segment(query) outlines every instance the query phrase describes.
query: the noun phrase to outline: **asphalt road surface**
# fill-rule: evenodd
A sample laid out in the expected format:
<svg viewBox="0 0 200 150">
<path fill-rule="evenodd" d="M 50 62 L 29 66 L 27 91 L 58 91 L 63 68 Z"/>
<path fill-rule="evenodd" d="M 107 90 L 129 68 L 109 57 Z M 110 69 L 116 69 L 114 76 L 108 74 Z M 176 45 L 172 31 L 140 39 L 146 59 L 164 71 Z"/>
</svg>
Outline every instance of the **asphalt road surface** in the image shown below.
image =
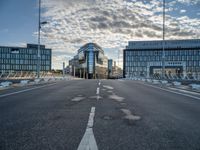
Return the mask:
<svg viewBox="0 0 200 150">
<path fill-rule="evenodd" d="M 71 81 L 62 81 L 45 85 L 25 87 L 0 91 L 0 150 L 81 150 L 86 149 L 97 150 L 95 149 L 104 150 L 200 150 L 200 95 L 191 96 L 190 93 L 171 92 L 171 90 L 164 89 L 137 81 L 117 80 L 75 80 Z"/>
</svg>

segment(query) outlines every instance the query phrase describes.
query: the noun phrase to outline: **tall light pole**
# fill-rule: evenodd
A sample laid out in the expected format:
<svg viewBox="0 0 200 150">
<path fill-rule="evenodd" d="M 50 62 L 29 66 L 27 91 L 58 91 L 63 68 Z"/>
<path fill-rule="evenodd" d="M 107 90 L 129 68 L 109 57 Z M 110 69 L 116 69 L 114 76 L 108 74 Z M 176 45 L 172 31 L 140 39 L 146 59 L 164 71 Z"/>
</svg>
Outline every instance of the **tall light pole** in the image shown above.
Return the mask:
<svg viewBox="0 0 200 150">
<path fill-rule="evenodd" d="M 165 0 L 163 0 L 163 35 L 162 48 L 163 48 L 162 51 L 162 79 L 164 79 L 165 75 Z"/>
<path fill-rule="evenodd" d="M 38 19 L 39 17 L 38 22 L 38 44 L 37 59 L 37 78 L 40 78 L 40 73 L 41 59 L 41 51 L 40 48 L 41 50 L 40 41 L 40 35 L 41 25 L 44 25 L 48 23 L 46 21 L 42 22 L 41 21 L 41 0 L 39 0 L 39 15 Z"/>
<path fill-rule="evenodd" d="M 118 50 L 118 66 L 119 68 L 119 63 L 120 59 L 119 61 L 120 57 L 120 47 Z"/>
<path fill-rule="evenodd" d="M 38 44 L 37 59 L 37 78 L 40 78 L 40 63 L 41 59 L 40 44 L 40 34 L 41 24 L 40 20 L 41 16 L 41 0 L 39 0 L 39 13 L 38 28 Z"/>
</svg>

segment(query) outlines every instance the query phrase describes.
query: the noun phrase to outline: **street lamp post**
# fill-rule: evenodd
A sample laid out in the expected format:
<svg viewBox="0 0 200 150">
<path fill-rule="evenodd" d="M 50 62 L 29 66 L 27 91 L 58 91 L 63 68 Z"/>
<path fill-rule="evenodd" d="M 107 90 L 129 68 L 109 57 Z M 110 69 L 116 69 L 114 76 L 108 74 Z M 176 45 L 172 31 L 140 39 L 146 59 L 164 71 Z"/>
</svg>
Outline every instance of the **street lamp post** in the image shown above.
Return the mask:
<svg viewBox="0 0 200 150">
<path fill-rule="evenodd" d="M 163 48 L 162 51 L 162 79 L 164 79 L 165 73 L 165 0 L 163 0 L 163 35 L 162 48 Z"/>
<path fill-rule="evenodd" d="M 40 72 L 41 58 L 41 52 L 40 39 L 40 35 L 41 25 L 44 25 L 48 23 L 46 21 L 42 22 L 41 21 L 41 0 L 39 0 L 39 12 L 38 27 L 38 44 L 37 59 L 37 78 L 40 78 Z"/>
<path fill-rule="evenodd" d="M 40 20 L 41 16 L 41 0 L 39 0 L 39 13 L 38 28 L 38 44 L 37 59 L 38 59 L 37 62 L 37 78 L 40 78 L 40 62 L 41 58 L 40 51 L 40 34 L 41 24 Z"/>
</svg>

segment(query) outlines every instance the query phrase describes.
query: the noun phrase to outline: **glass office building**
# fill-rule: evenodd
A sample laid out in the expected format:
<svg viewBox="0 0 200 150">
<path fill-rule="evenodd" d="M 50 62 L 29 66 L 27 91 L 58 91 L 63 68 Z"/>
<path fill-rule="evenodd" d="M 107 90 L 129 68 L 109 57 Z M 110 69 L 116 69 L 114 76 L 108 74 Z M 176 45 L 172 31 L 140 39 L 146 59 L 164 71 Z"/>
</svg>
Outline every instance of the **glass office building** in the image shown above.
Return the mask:
<svg viewBox="0 0 200 150">
<path fill-rule="evenodd" d="M 124 60 L 123 69 L 123 76 L 126 77 L 140 76 L 149 77 L 160 77 L 162 72 L 162 59 L 163 41 L 130 41 L 126 47 L 123 54 Z M 188 78 L 192 79 L 196 78 L 200 78 L 200 39 L 194 39 L 192 40 L 166 40 L 164 43 L 165 53 L 165 78 Z"/>
<path fill-rule="evenodd" d="M 94 43 L 87 43 L 78 50 L 78 54 L 71 60 L 70 59 L 69 64 L 70 66 L 72 71 L 72 75 L 78 76 L 78 77 L 90 79 L 103 78 L 107 78 L 108 74 L 107 68 L 108 66 L 108 59 L 104 54 L 104 52 L 102 48 L 96 44 Z"/>
<path fill-rule="evenodd" d="M 31 44 L 27 44 L 27 47 L 10 47 L 0 46 L 0 73 L 2 74 L 6 73 L 23 72 L 36 72 L 37 70 L 37 63 L 38 59 L 37 55 L 38 45 Z M 40 69 L 42 72 L 46 72 L 51 71 L 51 63 L 52 53 L 51 49 L 46 49 L 44 45 L 41 45 L 41 52 Z"/>
</svg>

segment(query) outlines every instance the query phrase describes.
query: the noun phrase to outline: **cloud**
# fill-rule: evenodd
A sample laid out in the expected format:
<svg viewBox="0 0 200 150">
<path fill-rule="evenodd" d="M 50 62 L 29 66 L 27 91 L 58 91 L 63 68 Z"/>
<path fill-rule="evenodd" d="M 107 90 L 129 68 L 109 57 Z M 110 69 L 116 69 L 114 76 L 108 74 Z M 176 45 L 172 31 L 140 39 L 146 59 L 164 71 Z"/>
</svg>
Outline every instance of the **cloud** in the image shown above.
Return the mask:
<svg viewBox="0 0 200 150">
<path fill-rule="evenodd" d="M 63 59 L 65 55 L 70 55 L 72 56 L 76 54 L 79 47 L 88 42 L 95 42 L 105 49 L 105 53 L 110 54 L 107 56 L 116 59 L 116 54 L 110 53 L 109 50 L 118 49 L 123 49 L 129 40 L 153 40 L 162 38 L 162 1 L 154 0 L 113 0 L 62 0 L 43 0 L 42 4 L 43 8 L 42 20 L 49 22 L 48 24 L 42 27 L 42 39 L 47 46 L 53 48 L 53 54 L 57 57 L 53 60 L 58 66 L 58 61 Z M 166 39 L 182 39 L 195 37 L 200 34 L 198 30 L 200 26 L 200 18 L 189 18 L 187 15 L 187 11 L 183 10 L 178 10 L 186 15 L 184 16 L 176 17 L 168 14 L 176 8 L 172 7 L 180 3 L 186 5 L 192 4 L 193 5 L 199 5 L 199 0 L 179 0 L 168 2 L 166 10 L 167 11 L 166 18 Z M 54 67 L 58 67 L 55 64 Z"/>
<path fill-rule="evenodd" d="M 177 2 L 184 4 L 191 5 L 200 5 L 200 0 L 177 0 Z"/>
<path fill-rule="evenodd" d="M 180 10 L 180 13 L 185 13 L 186 11 L 187 10 L 182 10 L 184 9 Z"/>
</svg>

